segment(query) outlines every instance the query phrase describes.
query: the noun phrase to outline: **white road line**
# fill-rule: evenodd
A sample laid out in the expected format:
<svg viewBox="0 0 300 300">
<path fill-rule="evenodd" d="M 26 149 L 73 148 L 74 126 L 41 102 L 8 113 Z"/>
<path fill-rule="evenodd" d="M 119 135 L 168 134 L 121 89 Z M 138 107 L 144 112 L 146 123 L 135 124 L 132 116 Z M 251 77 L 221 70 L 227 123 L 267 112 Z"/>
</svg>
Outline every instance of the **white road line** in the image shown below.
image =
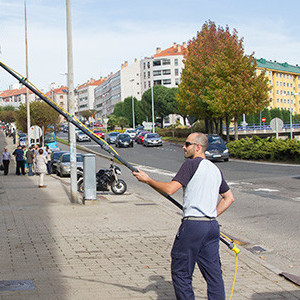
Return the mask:
<svg viewBox="0 0 300 300">
<path fill-rule="evenodd" d="M 261 188 L 257 188 L 259 189 L 254 189 L 254 191 L 258 191 L 273 192 L 278 192 L 280 191 L 275 189 Z"/>
</svg>

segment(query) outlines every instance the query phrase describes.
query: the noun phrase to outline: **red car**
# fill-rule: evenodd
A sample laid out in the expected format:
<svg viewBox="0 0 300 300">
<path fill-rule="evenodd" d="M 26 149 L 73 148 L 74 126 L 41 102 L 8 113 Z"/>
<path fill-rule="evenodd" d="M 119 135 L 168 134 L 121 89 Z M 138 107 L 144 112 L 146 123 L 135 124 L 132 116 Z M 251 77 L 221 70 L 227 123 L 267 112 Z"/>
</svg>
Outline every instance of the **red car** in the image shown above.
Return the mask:
<svg viewBox="0 0 300 300">
<path fill-rule="evenodd" d="M 105 139 L 104 138 L 104 134 L 102 130 L 96 129 L 92 131 L 95 133 L 93 134 L 95 134 L 101 138 Z"/>
<path fill-rule="evenodd" d="M 138 144 L 143 144 L 143 140 L 146 134 L 150 132 L 147 131 L 144 131 L 142 132 L 137 136 L 136 141 Z"/>
</svg>

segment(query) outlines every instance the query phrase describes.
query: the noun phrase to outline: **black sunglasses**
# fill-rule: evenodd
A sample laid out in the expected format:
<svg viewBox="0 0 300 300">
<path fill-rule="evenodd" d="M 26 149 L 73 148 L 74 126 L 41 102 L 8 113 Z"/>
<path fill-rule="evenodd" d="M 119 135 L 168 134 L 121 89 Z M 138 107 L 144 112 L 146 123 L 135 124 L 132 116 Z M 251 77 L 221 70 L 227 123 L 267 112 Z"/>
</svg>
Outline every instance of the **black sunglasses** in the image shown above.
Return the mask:
<svg viewBox="0 0 300 300">
<path fill-rule="evenodd" d="M 191 145 L 198 145 L 195 143 L 188 142 L 186 141 L 184 145 L 185 145 L 186 148 L 190 146 Z"/>
</svg>

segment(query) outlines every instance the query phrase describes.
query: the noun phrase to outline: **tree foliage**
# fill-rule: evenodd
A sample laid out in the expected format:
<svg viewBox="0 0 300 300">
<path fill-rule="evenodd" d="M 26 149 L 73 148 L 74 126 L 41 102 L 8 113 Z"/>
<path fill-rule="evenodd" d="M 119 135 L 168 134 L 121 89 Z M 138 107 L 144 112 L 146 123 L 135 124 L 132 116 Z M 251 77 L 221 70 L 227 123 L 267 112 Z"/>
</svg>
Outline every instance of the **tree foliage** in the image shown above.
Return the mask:
<svg viewBox="0 0 300 300">
<path fill-rule="evenodd" d="M 44 126 L 45 130 L 51 126 L 58 127 L 59 123 L 59 113 L 57 112 L 47 104 L 43 102 L 37 100 L 30 103 L 30 125 L 36 125 L 40 127 Z M 27 115 L 26 104 L 21 104 L 16 112 L 16 122 L 17 128 L 23 131 L 23 132 L 27 132 Z"/>
<path fill-rule="evenodd" d="M 94 115 L 95 114 L 95 110 L 91 109 L 92 110 L 87 110 L 80 112 L 81 116 L 86 119 L 88 120 L 89 118 L 90 117 Z"/>
<path fill-rule="evenodd" d="M 188 53 L 184 61 L 185 67 L 182 73 L 181 82 L 177 99 L 180 108 L 184 108 L 185 112 L 191 115 L 196 116 L 200 119 L 211 119 L 224 118 L 237 120 L 243 113 L 256 112 L 261 110 L 269 104 L 268 95 L 268 82 L 263 73 L 257 76 L 255 74 L 256 62 L 253 55 L 248 56 L 244 54 L 243 40 L 238 38 L 237 31 L 230 32 L 229 28 L 216 27 L 215 23 L 209 21 L 204 24 L 201 31 L 189 42 L 188 49 Z"/>
</svg>

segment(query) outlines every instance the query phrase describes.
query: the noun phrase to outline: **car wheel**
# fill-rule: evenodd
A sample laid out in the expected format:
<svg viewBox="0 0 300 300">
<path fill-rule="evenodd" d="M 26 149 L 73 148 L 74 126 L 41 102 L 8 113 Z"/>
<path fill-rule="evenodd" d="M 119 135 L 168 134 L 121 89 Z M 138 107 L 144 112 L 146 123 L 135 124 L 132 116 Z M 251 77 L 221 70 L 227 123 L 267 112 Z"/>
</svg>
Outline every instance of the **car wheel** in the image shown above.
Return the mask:
<svg viewBox="0 0 300 300">
<path fill-rule="evenodd" d="M 56 172 L 57 176 L 61 177 L 61 175 L 59 171 L 57 169 Z"/>
<path fill-rule="evenodd" d="M 229 158 L 225 158 L 224 161 L 224 162 L 228 162 L 229 160 Z"/>
</svg>

